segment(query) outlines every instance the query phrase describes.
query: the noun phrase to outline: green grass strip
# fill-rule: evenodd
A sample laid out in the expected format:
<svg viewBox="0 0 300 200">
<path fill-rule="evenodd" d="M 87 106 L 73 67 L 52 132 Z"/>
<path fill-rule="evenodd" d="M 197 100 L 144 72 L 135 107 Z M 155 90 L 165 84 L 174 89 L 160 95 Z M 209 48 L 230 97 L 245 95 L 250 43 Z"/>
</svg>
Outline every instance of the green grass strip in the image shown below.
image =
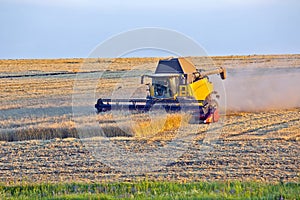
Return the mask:
<svg viewBox="0 0 300 200">
<path fill-rule="evenodd" d="M 53 184 L 37 184 L 31 185 L 27 184 L 11 186 L 0 185 L 0 199 L 281 199 L 300 199 L 300 183 L 275 183 L 247 182 L 232 181 L 224 182 L 192 182 L 188 183 L 166 182 L 160 182 L 140 181 L 142 182 L 128 183 L 75 183 Z"/>
</svg>

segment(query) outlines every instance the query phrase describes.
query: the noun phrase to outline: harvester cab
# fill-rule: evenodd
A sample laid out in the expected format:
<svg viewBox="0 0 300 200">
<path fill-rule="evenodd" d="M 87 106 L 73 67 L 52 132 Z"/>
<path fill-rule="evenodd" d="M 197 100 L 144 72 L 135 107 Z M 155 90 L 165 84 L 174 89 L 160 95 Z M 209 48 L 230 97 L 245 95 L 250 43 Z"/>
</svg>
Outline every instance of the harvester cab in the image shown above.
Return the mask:
<svg viewBox="0 0 300 200">
<path fill-rule="evenodd" d="M 212 82 L 210 82 L 208 76 L 214 74 L 220 74 L 222 80 L 226 78 L 226 72 L 224 68 L 220 68 L 208 71 L 199 70 L 190 62 L 184 58 L 172 58 L 170 59 L 160 60 L 154 73 L 141 76 L 141 83 L 145 85 L 145 78 L 150 78 L 152 83 L 146 83 L 148 86 L 149 93 L 144 100 L 138 99 L 119 99 L 115 100 L 107 99 L 98 99 L 97 103 L 95 106 L 98 112 L 103 112 L 115 109 L 126 109 L 146 112 L 153 108 L 153 105 L 160 105 L 155 108 L 164 109 L 168 112 L 174 112 L 182 110 L 183 107 L 192 113 L 194 119 L 199 122 L 209 123 L 218 121 L 219 117 L 218 110 L 218 103 L 212 96 L 214 89 Z"/>
<path fill-rule="evenodd" d="M 147 96 L 150 97 L 160 99 L 175 99 L 178 93 L 179 77 L 179 75 L 177 74 L 154 74 L 152 75 L 144 75 L 143 74 L 141 83 L 143 84 L 144 77 L 148 77 L 152 79 L 152 84 L 148 83 L 145 85 L 148 85 L 150 94 Z"/>
</svg>

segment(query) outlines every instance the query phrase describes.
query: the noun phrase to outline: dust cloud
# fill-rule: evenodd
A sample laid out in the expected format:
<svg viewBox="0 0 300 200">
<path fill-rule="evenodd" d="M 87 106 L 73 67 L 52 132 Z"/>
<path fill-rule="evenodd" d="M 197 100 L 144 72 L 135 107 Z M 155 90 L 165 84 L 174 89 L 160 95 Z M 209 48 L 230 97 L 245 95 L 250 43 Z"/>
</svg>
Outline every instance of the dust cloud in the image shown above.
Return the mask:
<svg viewBox="0 0 300 200">
<path fill-rule="evenodd" d="M 248 112 L 281 109 L 287 109 L 300 107 L 300 68 L 251 68 L 247 68 L 243 69 L 228 69 L 227 78 L 224 82 L 224 88 L 225 86 L 227 111 L 243 111 Z"/>
</svg>

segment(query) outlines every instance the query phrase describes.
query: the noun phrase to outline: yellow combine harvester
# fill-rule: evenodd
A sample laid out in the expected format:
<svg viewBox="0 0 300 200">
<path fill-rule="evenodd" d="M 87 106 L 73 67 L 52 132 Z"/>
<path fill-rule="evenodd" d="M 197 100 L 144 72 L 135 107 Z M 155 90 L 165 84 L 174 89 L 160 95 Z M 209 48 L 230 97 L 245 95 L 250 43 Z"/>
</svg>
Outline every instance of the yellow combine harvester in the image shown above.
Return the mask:
<svg viewBox="0 0 300 200">
<path fill-rule="evenodd" d="M 218 110 L 218 105 L 216 100 L 212 98 L 212 94 L 216 93 L 212 84 L 207 76 L 215 74 L 220 74 L 222 80 L 226 78 L 226 72 L 224 68 L 220 68 L 208 71 L 199 70 L 190 62 L 184 58 L 171 58 L 173 59 L 160 60 L 155 71 L 155 73 L 141 76 L 141 84 L 144 84 L 145 80 L 147 77 L 151 79 L 151 83 L 147 83 L 149 90 L 149 95 L 144 99 L 99 99 L 95 105 L 98 113 L 105 112 L 112 110 L 119 110 L 124 109 L 132 111 L 148 112 L 153 109 L 162 109 L 168 112 L 178 112 L 178 111 L 191 113 L 198 122 L 210 123 L 218 121 L 219 117 Z"/>
</svg>

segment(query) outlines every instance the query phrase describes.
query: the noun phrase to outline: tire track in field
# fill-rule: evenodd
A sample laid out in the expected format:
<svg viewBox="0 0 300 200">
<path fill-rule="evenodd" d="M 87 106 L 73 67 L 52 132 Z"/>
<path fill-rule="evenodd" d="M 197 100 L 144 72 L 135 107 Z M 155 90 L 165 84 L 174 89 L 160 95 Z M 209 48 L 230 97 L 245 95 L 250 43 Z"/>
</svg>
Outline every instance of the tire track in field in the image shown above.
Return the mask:
<svg viewBox="0 0 300 200">
<path fill-rule="evenodd" d="M 288 127 L 290 122 L 295 122 L 300 121 L 300 119 L 299 118 L 295 119 L 294 119 L 283 122 L 275 123 L 270 124 L 256 128 L 251 129 L 246 131 L 242 131 L 241 133 L 229 135 L 232 137 L 239 136 L 246 134 L 253 133 L 256 133 L 252 135 L 264 135 L 270 132 L 277 131 Z"/>
<path fill-rule="evenodd" d="M 41 73 L 28 74 L 10 75 L 2 75 L 1 74 L 0 79 L 6 79 L 19 78 L 36 77 L 44 77 L 53 76 L 70 75 L 82 74 L 93 73 L 100 73 L 104 71 L 88 71 L 86 72 L 57 72 Z"/>
<path fill-rule="evenodd" d="M 281 130 L 288 130 L 294 136 L 299 129 L 297 129 L 298 126 L 294 123 L 298 124 L 300 119 L 299 116 L 299 109 L 295 109 L 291 110 L 272 111 L 273 113 L 252 113 L 242 114 L 239 118 L 235 116 L 233 117 L 231 116 L 225 120 L 224 124 L 220 127 L 212 125 L 214 127 L 210 129 L 210 131 L 220 135 L 224 139 L 228 139 L 239 138 L 240 140 L 249 139 L 253 137 L 261 137 L 258 139 L 264 139 L 262 138 L 270 134 L 275 134 Z M 205 133 L 201 131 L 197 133 Z M 292 127 L 297 126 L 294 128 Z"/>
<path fill-rule="evenodd" d="M 277 114 L 275 114 L 270 117 L 271 116 L 264 116 L 260 118 L 250 119 L 242 123 L 237 126 L 234 124 L 229 124 L 222 130 L 227 133 L 226 137 L 232 139 L 230 138 L 255 137 L 261 137 L 260 139 L 269 134 L 277 133 L 279 131 L 283 129 L 287 129 L 295 123 L 299 122 L 300 118 L 299 117 L 299 111 L 295 110 L 296 111 L 289 111 L 288 113 L 283 111 Z M 293 129 L 293 133 L 297 133 L 297 129 Z M 285 120 L 282 120 L 283 116 Z"/>
</svg>

